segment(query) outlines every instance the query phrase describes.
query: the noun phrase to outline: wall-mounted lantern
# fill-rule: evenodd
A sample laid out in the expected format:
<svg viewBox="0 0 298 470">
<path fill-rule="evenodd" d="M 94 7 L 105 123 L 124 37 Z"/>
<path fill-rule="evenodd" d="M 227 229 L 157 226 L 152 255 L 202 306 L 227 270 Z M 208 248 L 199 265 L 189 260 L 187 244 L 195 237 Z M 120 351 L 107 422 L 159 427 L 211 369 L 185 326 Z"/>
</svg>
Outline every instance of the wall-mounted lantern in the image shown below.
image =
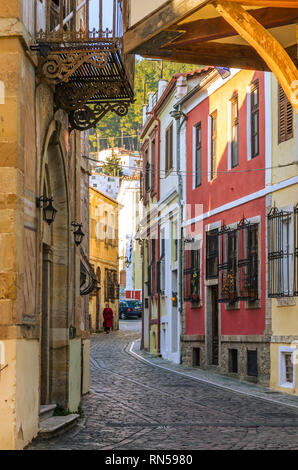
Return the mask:
<svg viewBox="0 0 298 470">
<path fill-rule="evenodd" d="M 81 228 L 82 226 L 82 224 L 79 224 L 75 222 L 72 222 L 71 225 L 77 229 L 73 232 L 74 236 L 74 241 L 77 246 L 79 246 L 81 243 L 85 235 Z"/>
<path fill-rule="evenodd" d="M 52 224 L 58 211 L 54 208 L 53 203 L 53 197 L 49 198 L 45 196 L 40 196 L 42 197 L 36 198 L 36 207 L 38 208 L 42 208 L 45 221 L 50 225 Z"/>
</svg>

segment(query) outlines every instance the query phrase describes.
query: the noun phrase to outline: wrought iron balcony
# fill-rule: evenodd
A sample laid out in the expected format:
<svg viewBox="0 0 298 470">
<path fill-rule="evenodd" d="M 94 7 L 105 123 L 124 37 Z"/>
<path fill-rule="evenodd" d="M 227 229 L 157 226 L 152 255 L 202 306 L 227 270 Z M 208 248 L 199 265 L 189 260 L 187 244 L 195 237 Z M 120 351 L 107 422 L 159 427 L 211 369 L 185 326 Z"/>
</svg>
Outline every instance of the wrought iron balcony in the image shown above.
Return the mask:
<svg viewBox="0 0 298 470">
<path fill-rule="evenodd" d="M 39 15 L 41 28 L 36 35 L 36 44 L 30 48 L 39 52 L 40 56 L 38 70 L 38 75 L 46 82 L 55 86 L 55 100 L 58 107 L 63 109 L 69 113 L 72 129 L 85 130 L 96 126 L 97 122 L 107 113 L 111 111 L 123 117 L 128 111 L 129 104 L 133 101 L 134 56 L 124 56 L 122 45 L 123 23 L 123 0 L 46 0 L 43 9 Z"/>
</svg>

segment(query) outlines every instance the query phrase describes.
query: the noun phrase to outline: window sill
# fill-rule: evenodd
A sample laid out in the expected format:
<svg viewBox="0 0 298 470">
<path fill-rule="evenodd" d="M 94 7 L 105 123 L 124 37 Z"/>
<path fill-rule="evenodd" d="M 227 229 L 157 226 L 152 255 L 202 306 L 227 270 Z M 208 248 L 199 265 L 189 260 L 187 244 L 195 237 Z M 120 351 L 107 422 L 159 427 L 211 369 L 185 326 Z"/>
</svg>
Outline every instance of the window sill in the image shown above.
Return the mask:
<svg viewBox="0 0 298 470">
<path fill-rule="evenodd" d="M 190 309 L 193 310 L 200 308 L 204 305 L 202 303 L 201 301 L 199 302 L 190 302 Z"/>
<path fill-rule="evenodd" d="M 279 386 L 285 388 L 289 389 L 293 389 L 295 388 L 295 384 L 293 383 L 286 382 L 286 383 L 279 384 Z"/>
<path fill-rule="evenodd" d="M 226 312 L 227 311 L 240 310 L 240 302 L 238 301 L 233 304 L 225 303 Z"/>
<path fill-rule="evenodd" d="M 165 178 L 166 178 L 173 172 L 174 168 L 172 168 L 168 170 L 165 170 Z"/>
<path fill-rule="evenodd" d="M 296 299 L 293 297 L 287 297 L 289 298 L 277 299 L 276 300 L 276 306 L 279 307 L 295 306 L 296 304 Z"/>
<path fill-rule="evenodd" d="M 246 301 L 245 304 L 245 308 L 248 310 L 260 309 L 261 307 L 261 300 L 257 300 L 253 301 Z"/>
</svg>

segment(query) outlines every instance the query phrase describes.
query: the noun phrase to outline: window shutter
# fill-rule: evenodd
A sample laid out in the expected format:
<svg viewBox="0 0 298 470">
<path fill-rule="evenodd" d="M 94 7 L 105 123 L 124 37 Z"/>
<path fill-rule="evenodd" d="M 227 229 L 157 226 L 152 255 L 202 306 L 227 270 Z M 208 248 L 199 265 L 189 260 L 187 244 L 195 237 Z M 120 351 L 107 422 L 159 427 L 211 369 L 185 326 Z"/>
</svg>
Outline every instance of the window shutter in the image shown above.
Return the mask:
<svg viewBox="0 0 298 470">
<path fill-rule="evenodd" d="M 286 140 L 287 140 L 293 137 L 293 109 L 291 104 L 288 99 L 287 101 L 286 99 Z"/>
<path fill-rule="evenodd" d="M 166 132 L 166 141 L 165 158 L 165 168 L 166 172 L 168 171 L 169 167 L 169 129 L 167 129 Z"/>
<path fill-rule="evenodd" d="M 293 110 L 292 106 L 287 97 L 281 85 L 278 85 L 278 143 L 284 142 L 284 141 L 288 140 L 293 137 Z"/>
<path fill-rule="evenodd" d="M 170 151 L 169 160 L 169 169 L 173 168 L 173 126 L 171 123 L 170 132 L 170 146 L 169 153 Z"/>
</svg>

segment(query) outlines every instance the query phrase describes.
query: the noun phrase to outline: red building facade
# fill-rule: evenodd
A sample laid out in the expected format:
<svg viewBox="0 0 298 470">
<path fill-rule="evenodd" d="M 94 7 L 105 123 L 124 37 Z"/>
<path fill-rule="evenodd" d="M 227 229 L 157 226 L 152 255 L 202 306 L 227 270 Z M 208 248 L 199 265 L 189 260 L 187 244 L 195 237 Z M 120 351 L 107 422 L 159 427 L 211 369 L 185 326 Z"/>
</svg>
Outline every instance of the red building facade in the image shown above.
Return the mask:
<svg viewBox="0 0 298 470">
<path fill-rule="evenodd" d="M 266 162 L 269 158 L 270 149 L 266 142 L 266 128 L 269 124 L 265 114 L 267 78 L 263 72 L 233 71 L 229 77 L 222 79 L 214 69 L 195 93 L 187 96 L 180 103 L 182 109 L 187 114 L 185 158 L 185 187 L 186 209 L 184 227 L 184 317 L 182 333 L 182 362 L 196 366 L 205 367 L 214 366 L 220 371 L 243 379 L 267 383 L 269 379 L 270 361 L 270 343 L 271 321 L 266 305 Z"/>
</svg>

